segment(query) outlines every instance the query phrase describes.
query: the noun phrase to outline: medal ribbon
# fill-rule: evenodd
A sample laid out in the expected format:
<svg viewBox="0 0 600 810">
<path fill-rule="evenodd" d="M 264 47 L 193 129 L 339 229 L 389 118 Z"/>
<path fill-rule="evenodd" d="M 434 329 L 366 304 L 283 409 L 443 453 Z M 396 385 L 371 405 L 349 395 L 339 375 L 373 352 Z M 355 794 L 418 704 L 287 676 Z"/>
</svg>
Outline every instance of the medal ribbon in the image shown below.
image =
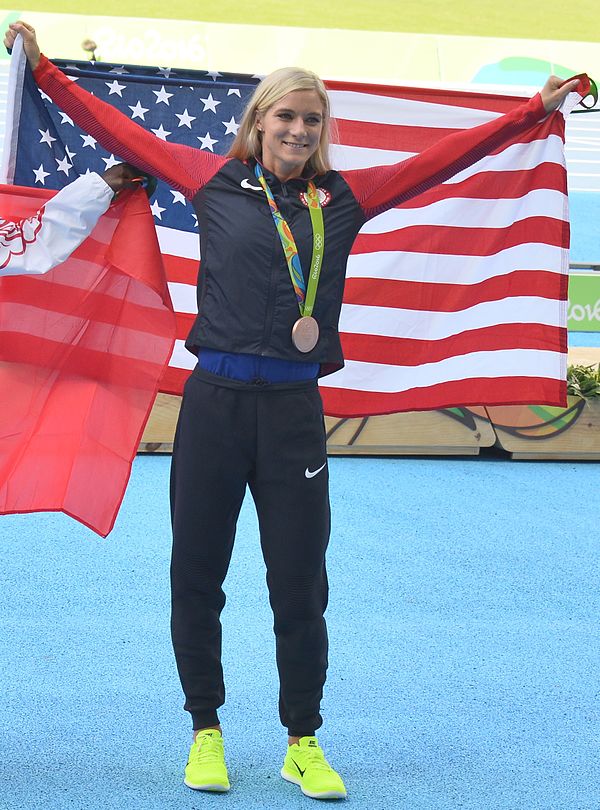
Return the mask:
<svg viewBox="0 0 600 810">
<path fill-rule="evenodd" d="M 283 217 L 263 174 L 260 164 L 256 163 L 255 174 L 265 193 L 270 207 L 272 216 L 281 241 L 291 280 L 297 300 L 301 316 L 312 316 L 322 264 L 324 249 L 324 230 L 323 215 L 319 200 L 318 192 L 313 182 L 309 180 L 307 198 L 313 233 L 313 248 L 310 271 L 307 288 L 301 267 L 300 258 L 296 244 L 288 223 Z"/>
</svg>

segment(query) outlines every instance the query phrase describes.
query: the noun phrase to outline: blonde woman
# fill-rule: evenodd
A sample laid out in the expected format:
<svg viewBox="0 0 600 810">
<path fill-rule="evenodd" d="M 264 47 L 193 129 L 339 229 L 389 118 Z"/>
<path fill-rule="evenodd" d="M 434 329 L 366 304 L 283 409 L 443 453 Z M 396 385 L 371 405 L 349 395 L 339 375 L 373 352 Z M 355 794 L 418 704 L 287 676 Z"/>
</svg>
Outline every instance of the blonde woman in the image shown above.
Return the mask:
<svg viewBox="0 0 600 810">
<path fill-rule="evenodd" d="M 229 156 L 222 156 L 160 140 L 73 83 L 40 54 L 33 29 L 21 22 L 11 25 L 4 42 L 10 48 L 19 32 L 36 80 L 46 94 L 107 149 L 167 182 L 193 203 L 199 221 L 202 267 L 198 282 L 198 315 L 186 342 L 199 361 L 186 385 L 173 453 L 171 492 L 173 537 L 172 578 L 172 636 L 179 673 L 195 732 L 184 780 L 190 788 L 218 791 L 229 790 L 218 711 L 224 701 L 220 616 L 225 600 L 222 585 L 229 565 L 238 513 L 248 486 L 256 504 L 274 624 L 280 685 L 279 714 L 289 738 L 281 775 L 316 800 L 346 797 L 342 779 L 328 764 L 314 734 L 321 725 L 320 705 L 327 666 L 327 636 L 324 616 L 328 593 L 325 558 L 330 526 L 326 445 L 317 378 L 343 367 L 338 329 L 346 262 L 355 237 L 365 221 L 452 176 L 546 115 L 578 84 L 551 78 L 540 94 L 503 117 L 473 130 L 454 134 L 415 157 L 397 165 L 342 172 L 332 170 L 328 155 L 330 108 L 323 82 L 313 73 L 293 67 L 275 71 L 258 86 L 248 106 Z"/>
</svg>

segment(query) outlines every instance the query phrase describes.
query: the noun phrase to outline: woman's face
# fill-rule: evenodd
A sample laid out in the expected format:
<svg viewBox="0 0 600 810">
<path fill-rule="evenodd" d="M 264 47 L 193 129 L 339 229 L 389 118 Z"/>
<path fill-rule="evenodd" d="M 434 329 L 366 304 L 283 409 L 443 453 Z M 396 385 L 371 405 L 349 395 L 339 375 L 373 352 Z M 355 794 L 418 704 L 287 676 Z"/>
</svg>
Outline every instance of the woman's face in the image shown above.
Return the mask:
<svg viewBox="0 0 600 810">
<path fill-rule="evenodd" d="M 324 120 L 324 110 L 318 93 L 314 90 L 297 90 L 289 93 L 269 108 L 263 115 L 257 114 L 257 127 L 262 133 L 262 164 L 281 180 L 287 180 L 301 175 L 306 163 L 318 148 Z"/>
</svg>

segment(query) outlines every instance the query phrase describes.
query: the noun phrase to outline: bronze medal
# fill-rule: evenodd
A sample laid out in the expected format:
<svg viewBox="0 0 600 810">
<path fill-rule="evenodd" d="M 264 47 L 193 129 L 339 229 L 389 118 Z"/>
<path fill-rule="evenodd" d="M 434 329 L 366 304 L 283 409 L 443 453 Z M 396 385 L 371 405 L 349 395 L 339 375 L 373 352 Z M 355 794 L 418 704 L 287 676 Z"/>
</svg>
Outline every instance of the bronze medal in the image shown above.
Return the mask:
<svg viewBox="0 0 600 810">
<path fill-rule="evenodd" d="M 295 323 L 292 329 L 292 341 L 295 347 L 302 353 L 307 353 L 313 350 L 317 344 L 319 337 L 319 327 L 317 321 L 311 316 L 301 316 Z"/>
</svg>

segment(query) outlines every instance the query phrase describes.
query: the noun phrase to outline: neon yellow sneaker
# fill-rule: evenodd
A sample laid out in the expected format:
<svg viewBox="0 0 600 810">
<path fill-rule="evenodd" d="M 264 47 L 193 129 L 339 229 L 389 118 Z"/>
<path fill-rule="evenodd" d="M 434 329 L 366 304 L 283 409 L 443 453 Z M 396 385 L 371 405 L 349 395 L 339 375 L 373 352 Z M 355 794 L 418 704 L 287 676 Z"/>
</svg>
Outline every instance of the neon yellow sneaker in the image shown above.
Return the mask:
<svg viewBox="0 0 600 810">
<path fill-rule="evenodd" d="M 286 780 L 300 786 L 304 795 L 317 799 L 341 799 L 346 798 L 346 790 L 343 781 L 337 772 L 331 768 L 318 744 L 316 737 L 308 736 L 300 738 L 299 744 L 289 745 L 280 775 Z"/>
<path fill-rule="evenodd" d="M 188 762 L 185 769 L 184 784 L 193 789 L 216 792 L 227 792 L 230 788 L 227 771 L 224 759 L 224 747 L 221 733 L 216 729 L 207 729 L 199 733 L 191 747 Z"/>
</svg>

